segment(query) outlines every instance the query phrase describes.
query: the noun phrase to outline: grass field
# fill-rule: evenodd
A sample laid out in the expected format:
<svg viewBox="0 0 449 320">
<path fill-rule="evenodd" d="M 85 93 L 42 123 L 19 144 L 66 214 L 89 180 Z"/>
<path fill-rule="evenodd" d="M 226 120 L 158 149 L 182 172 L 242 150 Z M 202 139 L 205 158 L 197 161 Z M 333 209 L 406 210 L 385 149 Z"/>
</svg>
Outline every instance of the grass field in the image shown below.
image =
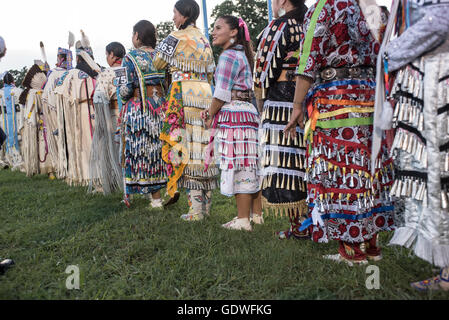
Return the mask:
<svg viewBox="0 0 449 320">
<path fill-rule="evenodd" d="M 179 216 L 188 211 L 185 194 L 178 203 L 167 211 L 149 209 L 147 200 L 140 198 L 133 200 L 131 209 L 125 209 L 120 194 L 108 196 L 87 194 L 86 189 L 70 187 L 61 181 L 49 181 L 46 176 L 27 177 L 22 173 L 0 170 L 0 257 L 12 257 L 17 264 L 0 278 L 0 299 L 303 299 L 448 299 L 449 293 L 418 293 L 409 288 L 410 282 L 431 276 L 435 271 L 432 266 L 411 255 L 409 250 L 397 247 L 385 247 L 392 234 L 382 234 L 381 241 L 384 248 L 384 259 L 376 264 L 380 269 L 380 290 L 368 290 L 365 285 L 367 275 L 366 266 L 352 267 L 321 259 L 322 255 L 336 252 L 336 243 L 321 245 L 308 241 L 280 241 L 275 238 L 274 232 L 288 227 L 286 218 L 267 217 L 265 225 L 256 227 L 253 233 L 224 230 L 220 226 L 234 217 L 236 210 L 234 200 L 223 197 L 218 192 L 214 193 L 211 217 L 201 222 L 187 223 L 180 220 Z M 65 269 L 70 265 L 78 265 L 80 272 L 80 290 L 67 290 Z"/>
</svg>

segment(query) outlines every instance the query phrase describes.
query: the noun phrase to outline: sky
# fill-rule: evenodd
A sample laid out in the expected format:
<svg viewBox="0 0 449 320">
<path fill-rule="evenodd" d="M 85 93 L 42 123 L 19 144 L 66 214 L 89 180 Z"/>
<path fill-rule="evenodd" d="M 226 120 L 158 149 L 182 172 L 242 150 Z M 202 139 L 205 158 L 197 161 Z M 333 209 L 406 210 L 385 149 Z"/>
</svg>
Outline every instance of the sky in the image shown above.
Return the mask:
<svg viewBox="0 0 449 320">
<path fill-rule="evenodd" d="M 41 59 L 39 44 L 41 40 L 45 45 L 48 61 L 51 67 L 55 66 L 58 47 L 68 48 L 68 31 L 74 32 L 77 41 L 81 38 L 80 32 L 81 28 L 89 38 L 93 49 L 96 62 L 106 68 L 105 48 L 108 43 L 115 41 L 121 42 L 128 49 L 132 47 L 132 27 L 140 20 L 145 19 L 150 21 L 155 25 L 161 22 L 173 20 L 173 7 L 177 0 L 83 0 L 79 0 L 75 2 L 50 0 L 13 0 L 0 3 L 0 34 L 5 40 L 8 50 L 6 55 L 0 62 L 0 72 L 11 69 L 20 69 L 24 66 L 30 67 L 36 59 Z M 224 0 L 207 0 L 207 9 L 210 23 L 210 15 L 214 7 Z M 198 28 L 204 29 L 202 11 L 197 23 Z M 392 0 L 376 0 L 380 4 L 390 6 Z M 307 0 L 305 5 L 310 6 L 316 0 Z M 201 5 L 202 1 L 196 0 Z"/>
</svg>

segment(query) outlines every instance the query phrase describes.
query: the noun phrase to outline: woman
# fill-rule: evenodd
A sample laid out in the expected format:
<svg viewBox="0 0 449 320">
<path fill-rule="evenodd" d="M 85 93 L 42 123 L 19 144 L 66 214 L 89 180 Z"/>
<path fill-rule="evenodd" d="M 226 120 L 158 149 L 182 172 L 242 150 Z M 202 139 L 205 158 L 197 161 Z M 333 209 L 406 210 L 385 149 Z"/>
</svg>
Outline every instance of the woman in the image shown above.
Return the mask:
<svg viewBox="0 0 449 320">
<path fill-rule="evenodd" d="M 310 226 L 313 240 L 322 243 L 331 240 L 339 241 L 339 254 L 325 257 L 350 264 L 367 264 L 367 259 L 380 260 L 382 256 L 376 240 L 378 232 L 393 229 L 392 207 L 389 197 L 385 191 L 392 184 L 393 168 L 391 160 L 383 153 L 376 163 L 376 174 L 371 176 L 370 159 L 370 151 L 373 131 L 372 118 L 375 91 L 374 68 L 379 48 L 379 34 L 370 30 L 357 0 L 342 2 L 334 0 L 320 0 L 307 11 L 303 28 L 308 31 L 302 41 L 302 53 L 297 71 L 298 77 L 296 87 L 292 119 L 286 127 L 285 132 L 295 133 L 297 123 L 303 126 L 303 102 L 306 101 L 309 120 L 305 127 L 305 137 L 307 141 L 307 163 L 306 176 L 308 187 L 309 219 L 301 225 L 302 230 Z"/>
<path fill-rule="evenodd" d="M 294 73 L 298 60 L 296 52 L 300 49 L 300 38 L 303 33 L 302 24 L 307 8 L 304 4 L 304 0 L 273 0 L 273 10 L 275 18 L 260 35 L 254 73 L 256 92 L 260 92 L 258 100 L 263 108 L 262 118 L 264 143 L 263 158 L 262 163 L 264 168 L 263 195 L 263 206 L 274 211 L 278 215 L 279 213 L 288 215 L 290 222 L 290 229 L 278 233 L 279 239 L 305 239 L 309 238 L 307 231 L 300 232 L 301 221 L 307 216 L 306 193 L 306 185 L 303 180 L 305 168 L 305 149 L 303 143 L 303 131 L 297 126 L 294 138 L 290 140 L 282 131 L 289 120 L 293 109 L 293 101 L 295 89 L 295 80 Z M 253 221 L 258 222 L 257 216 Z"/>
<path fill-rule="evenodd" d="M 19 97 L 22 92 L 21 89 L 16 88 L 13 76 L 8 72 L 6 72 L 2 79 L 4 84 L 3 93 L 0 97 L 4 102 L 0 104 L 4 106 L 0 118 L 3 121 L 1 125 L 7 137 L 4 149 L 4 165 L 11 167 L 14 170 L 18 170 L 22 167 L 23 163 L 19 141 L 20 130 L 22 129 L 23 121 L 20 120 L 22 114 L 19 105 Z M 0 154 L 0 165 L 2 162 L 2 154 Z"/>
<path fill-rule="evenodd" d="M 124 204 L 130 208 L 130 194 L 150 194 L 152 208 L 162 208 L 162 203 L 160 190 L 165 187 L 167 178 L 165 165 L 161 156 L 161 143 L 159 139 L 161 124 L 160 114 L 163 101 L 163 84 L 165 73 L 154 66 L 156 38 L 156 32 L 152 23 L 143 19 L 134 26 L 132 42 L 135 48 L 125 56 L 122 65 L 127 71 L 128 84 L 121 86 L 120 95 L 123 105 L 120 116 L 121 126 L 121 163 L 124 181 Z"/>
<path fill-rule="evenodd" d="M 180 0 L 175 3 L 173 20 L 178 31 L 174 31 L 158 45 L 156 58 L 154 64 L 158 69 L 169 67 L 171 78 L 171 84 L 164 112 L 165 116 L 162 132 L 160 137 L 163 143 L 162 156 L 167 165 L 169 179 L 167 185 L 167 192 L 172 199 L 165 205 L 170 205 L 178 200 L 179 196 L 178 187 L 186 187 L 189 200 L 189 212 L 181 216 L 182 220 L 191 221 L 202 220 L 210 211 L 212 190 L 216 188 L 217 182 L 218 168 L 212 164 L 205 172 L 204 167 L 204 155 L 209 139 L 209 134 L 205 129 L 200 114 L 202 110 L 209 108 L 212 98 L 211 82 L 215 65 L 212 49 L 207 39 L 195 25 L 200 12 L 198 4 L 193 0 Z"/>
<path fill-rule="evenodd" d="M 261 217 L 262 213 L 260 188 L 261 184 L 260 160 L 258 154 L 258 140 L 259 116 L 256 107 L 251 103 L 253 96 L 251 71 L 254 64 L 252 47 L 248 29 L 246 23 L 241 19 L 230 15 L 217 18 L 212 35 L 214 45 L 223 48 L 215 74 L 215 86 L 214 98 L 209 109 L 203 112 L 202 116 L 207 120 L 207 125 L 218 129 L 217 137 L 218 147 L 218 154 L 221 172 L 221 193 L 226 196 L 235 196 L 237 204 L 238 216 L 222 226 L 228 229 L 251 231 L 250 216 L 251 209 L 255 216 Z"/>
<path fill-rule="evenodd" d="M 117 100 L 118 85 L 115 81 L 117 78 L 116 72 L 122 69 L 121 67 L 122 61 L 126 53 L 125 47 L 121 44 L 117 42 L 112 42 L 106 46 L 106 58 L 107 62 L 110 67 L 100 73 L 97 79 L 95 92 L 93 97 L 93 101 L 96 113 L 95 122 L 95 126 L 90 157 L 90 172 L 91 178 L 90 190 L 94 185 L 97 190 L 101 190 L 104 194 L 108 194 L 117 190 L 121 189 L 123 179 L 119 163 L 119 156 L 120 136 L 117 130 L 117 122 L 121 106 Z"/>
<path fill-rule="evenodd" d="M 386 53 L 378 61 L 378 95 L 376 99 L 376 115 L 375 126 L 379 129 L 390 129 L 391 123 L 396 130 L 391 152 L 394 156 L 397 172 L 391 193 L 398 198 L 397 202 L 402 208 L 404 221 L 395 232 L 390 244 L 412 247 L 417 256 L 443 269 L 438 275 L 429 279 L 413 283 L 412 287 L 418 290 L 449 290 L 449 207 L 448 203 L 449 177 L 449 103 L 449 23 L 447 17 L 449 13 L 449 4 L 443 2 L 395 1 L 387 28 L 386 38 L 381 51 Z M 377 155 L 381 142 L 377 140 L 373 145 L 373 156 Z M 382 82 L 383 77 L 396 74 L 394 82 Z M 395 25 L 398 37 L 389 41 Z"/>
<path fill-rule="evenodd" d="M 72 52 L 70 48 L 73 44 L 73 34 L 70 33 L 69 38 L 69 49 L 59 47 L 57 53 L 57 62 L 56 67 L 50 70 L 47 75 L 47 81 L 43 90 L 42 96 L 44 120 L 47 128 L 47 137 L 49 153 L 48 157 L 50 158 L 52 165 L 52 171 L 50 174 L 50 179 L 55 179 L 55 173 L 58 178 L 63 179 L 65 178 L 63 167 L 63 162 L 61 158 L 59 149 L 62 148 L 60 135 L 65 130 L 58 127 L 58 117 L 57 98 L 55 90 L 60 79 L 67 71 L 72 69 Z"/>
</svg>

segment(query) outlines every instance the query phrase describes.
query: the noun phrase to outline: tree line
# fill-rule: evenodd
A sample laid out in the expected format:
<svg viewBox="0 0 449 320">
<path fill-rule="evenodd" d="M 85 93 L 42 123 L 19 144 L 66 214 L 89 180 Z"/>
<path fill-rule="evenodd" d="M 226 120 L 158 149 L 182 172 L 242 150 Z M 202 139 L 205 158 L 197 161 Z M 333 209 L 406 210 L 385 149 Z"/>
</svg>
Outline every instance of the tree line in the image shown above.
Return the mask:
<svg viewBox="0 0 449 320">
<path fill-rule="evenodd" d="M 218 17 L 226 15 L 233 15 L 241 17 L 247 23 L 251 38 L 254 41 L 267 24 L 268 10 L 266 0 L 225 0 L 213 8 L 211 18 L 212 22 L 209 26 L 209 35 L 212 31 L 215 22 Z M 166 38 L 175 28 L 173 21 L 167 21 L 157 24 L 157 36 L 159 40 Z M 24 77 L 28 71 L 28 67 L 24 67 L 20 70 L 8 70 L 14 77 L 16 86 L 21 87 Z M 221 49 L 213 47 L 214 55 L 217 61 Z M 0 88 L 3 88 L 3 79 L 0 79 Z"/>
</svg>

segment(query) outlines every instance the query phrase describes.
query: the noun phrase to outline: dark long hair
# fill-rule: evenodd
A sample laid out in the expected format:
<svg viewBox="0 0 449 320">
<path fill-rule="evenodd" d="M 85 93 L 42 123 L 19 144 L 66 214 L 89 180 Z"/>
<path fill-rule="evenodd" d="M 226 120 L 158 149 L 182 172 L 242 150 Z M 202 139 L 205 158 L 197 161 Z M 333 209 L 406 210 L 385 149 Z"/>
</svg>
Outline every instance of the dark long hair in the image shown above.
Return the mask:
<svg viewBox="0 0 449 320">
<path fill-rule="evenodd" d="M 156 35 L 156 30 L 154 26 L 150 21 L 146 20 L 141 20 L 133 27 L 133 31 L 134 33 L 138 32 L 138 38 L 144 46 L 149 46 L 153 48 L 155 48 L 157 40 Z"/>
<path fill-rule="evenodd" d="M 187 18 L 186 22 L 180 27 L 180 30 L 187 28 L 190 24 L 195 24 L 197 19 L 198 19 L 200 12 L 200 8 L 198 4 L 195 0 L 180 0 L 176 2 L 175 7 L 178 12 L 183 16 Z"/>
<path fill-rule="evenodd" d="M 125 48 L 121 43 L 117 42 L 112 42 L 106 46 L 106 51 L 109 55 L 111 52 L 115 55 L 114 56 L 122 60 L 126 53 L 126 49 Z"/>
<path fill-rule="evenodd" d="M 246 39 L 245 32 L 244 28 L 239 26 L 239 18 L 229 15 L 219 16 L 218 20 L 219 19 L 223 19 L 228 26 L 233 30 L 237 29 L 238 31 L 235 44 L 228 49 L 234 48 L 238 43 L 244 47 L 245 54 L 247 58 L 252 71 L 254 67 L 254 53 L 253 46 L 251 40 L 248 42 Z"/>
<path fill-rule="evenodd" d="M 76 69 L 82 70 L 83 71 L 89 75 L 90 77 L 95 78 L 98 76 L 98 73 L 91 68 L 88 64 L 82 57 L 78 55 L 77 58 L 77 62 Z"/>
<path fill-rule="evenodd" d="M 9 72 L 5 74 L 3 78 L 3 82 L 8 85 L 10 85 L 14 83 L 14 78 Z"/>
<path fill-rule="evenodd" d="M 305 0 L 289 0 L 291 4 L 296 8 L 290 11 L 291 12 L 286 13 L 285 18 L 296 19 L 298 23 L 303 23 L 304 18 L 306 13 L 308 9 L 306 5 L 304 4 Z"/>
</svg>

